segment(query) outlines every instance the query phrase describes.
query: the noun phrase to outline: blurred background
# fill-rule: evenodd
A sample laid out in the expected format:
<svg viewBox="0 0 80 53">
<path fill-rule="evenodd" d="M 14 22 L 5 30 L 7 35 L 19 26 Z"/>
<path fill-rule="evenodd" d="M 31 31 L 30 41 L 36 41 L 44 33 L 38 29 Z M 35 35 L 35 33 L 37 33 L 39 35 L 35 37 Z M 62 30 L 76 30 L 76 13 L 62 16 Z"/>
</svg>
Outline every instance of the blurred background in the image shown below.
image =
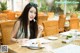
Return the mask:
<svg viewBox="0 0 80 53">
<path fill-rule="evenodd" d="M 48 11 L 52 12 L 60 14 L 60 13 L 64 13 L 64 14 L 68 13 L 72 13 L 73 12 L 78 14 L 78 13 L 80 10 L 79 6 L 80 8 L 80 0 L 0 0 L 0 11 L 7 9 L 8 10 L 19 11 L 23 11 L 24 8 L 26 4 L 30 3 L 28 2 L 33 2 L 37 4 L 38 4 L 38 10 L 42 12 L 42 11 L 45 12 L 50 12 Z M 2 4 L 1 5 L 1 3 L 2 3 Z M 3 9 L 2 10 L 2 8 L 3 8 Z"/>
</svg>

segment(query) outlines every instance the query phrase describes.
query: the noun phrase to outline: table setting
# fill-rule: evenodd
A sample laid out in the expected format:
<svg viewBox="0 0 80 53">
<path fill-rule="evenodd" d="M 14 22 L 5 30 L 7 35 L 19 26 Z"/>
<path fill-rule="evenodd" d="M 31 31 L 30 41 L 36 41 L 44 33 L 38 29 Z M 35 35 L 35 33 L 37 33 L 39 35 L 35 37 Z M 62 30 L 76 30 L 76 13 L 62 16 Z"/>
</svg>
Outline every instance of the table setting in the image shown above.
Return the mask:
<svg viewBox="0 0 80 53">
<path fill-rule="evenodd" d="M 79 39 L 80 33 L 78 30 L 72 30 L 68 31 L 65 32 L 61 33 L 60 33 L 63 38 L 62 42 L 67 43 L 68 43 L 74 40 Z"/>
<path fill-rule="evenodd" d="M 26 47 L 30 49 L 41 49 L 45 47 L 44 45 L 52 41 L 42 38 L 38 38 L 36 39 L 32 39 L 22 42 L 21 42 L 20 46 L 22 47 Z"/>
</svg>

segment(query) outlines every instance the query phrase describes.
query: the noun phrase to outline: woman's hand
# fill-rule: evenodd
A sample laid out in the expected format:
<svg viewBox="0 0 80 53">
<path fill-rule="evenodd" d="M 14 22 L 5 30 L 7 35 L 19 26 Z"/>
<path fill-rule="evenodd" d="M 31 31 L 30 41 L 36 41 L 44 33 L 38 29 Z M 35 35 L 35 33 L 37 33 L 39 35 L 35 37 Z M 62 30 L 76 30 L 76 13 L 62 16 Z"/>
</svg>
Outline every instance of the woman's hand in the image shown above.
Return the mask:
<svg viewBox="0 0 80 53">
<path fill-rule="evenodd" d="M 17 39 L 17 42 L 23 42 L 23 43 L 29 40 L 30 39 L 23 38 L 25 39 Z"/>
<path fill-rule="evenodd" d="M 22 39 L 17 39 L 17 42 L 21 45 L 25 44 L 29 39 L 24 39 L 26 38 Z"/>
<path fill-rule="evenodd" d="M 38 34 L 37 38 L 41 37 L 43 29 L 43 27 L 44 26 L 40 25 L 38 27 Z"/>
<path fill-rule="evenodd" d="M 26 38 L 20 39 L 11 38 L 11 42 L 12 41 L 16 43 L 26 43 L 29 39 Z"/>
<path fill-rule="evenodd" d="M 40 25 L 38 27 L 38 32 L 42 32 L 43 31 L 43 27 L 44 26 Z"/>
</svg>

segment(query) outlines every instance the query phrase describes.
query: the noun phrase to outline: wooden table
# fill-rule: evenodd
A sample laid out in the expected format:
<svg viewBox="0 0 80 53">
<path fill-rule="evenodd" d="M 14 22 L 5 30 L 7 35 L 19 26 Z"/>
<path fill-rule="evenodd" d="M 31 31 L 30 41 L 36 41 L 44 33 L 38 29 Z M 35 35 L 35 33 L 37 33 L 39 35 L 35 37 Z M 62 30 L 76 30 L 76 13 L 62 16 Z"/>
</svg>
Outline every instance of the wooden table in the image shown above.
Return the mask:
<svg viewBox="0 0 80 53">
<path fill-rule="evenodd" d="M 14 43 L 16 44 L 8 45 L 9 51 L 11 53 L 45 53 L 44 50 L 46 51 L 46 49 L 45 48 L 36 50 L 32 50 L 25 47 L 20 47 L 18 43 Z M 75 40 L 69 43 L 62 43 L 62 36 L 61 38 L 60 35 L 58 40 L 52 40 L 52 42 L 47 44 L 47 45 L 52 47 L 53 49 L 53 50 L 60 47 L 70 44 L 72 44 L 79 45 L 80 47 L 80 38 L 77 40 Z M 46 47 L 47 47 L 47 46 L 46 45 Z"/>
</svg>

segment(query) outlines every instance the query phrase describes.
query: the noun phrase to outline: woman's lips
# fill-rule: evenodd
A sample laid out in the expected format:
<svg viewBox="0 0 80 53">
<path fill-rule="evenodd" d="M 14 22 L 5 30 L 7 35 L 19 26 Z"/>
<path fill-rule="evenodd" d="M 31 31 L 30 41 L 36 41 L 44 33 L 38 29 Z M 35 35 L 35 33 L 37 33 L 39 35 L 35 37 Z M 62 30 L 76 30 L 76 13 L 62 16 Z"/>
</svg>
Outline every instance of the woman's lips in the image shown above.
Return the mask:
<svg viewBox="0 0 80 53">
<path fill-rule="evenodd" d="M 33 17 L 29 17 L 32 19 L 33 19 Z"/>
<path fill-rule="evenodd" d="M 29 18 L 32 20 L 35 18 L 31 17 Z"/>
</svg>

